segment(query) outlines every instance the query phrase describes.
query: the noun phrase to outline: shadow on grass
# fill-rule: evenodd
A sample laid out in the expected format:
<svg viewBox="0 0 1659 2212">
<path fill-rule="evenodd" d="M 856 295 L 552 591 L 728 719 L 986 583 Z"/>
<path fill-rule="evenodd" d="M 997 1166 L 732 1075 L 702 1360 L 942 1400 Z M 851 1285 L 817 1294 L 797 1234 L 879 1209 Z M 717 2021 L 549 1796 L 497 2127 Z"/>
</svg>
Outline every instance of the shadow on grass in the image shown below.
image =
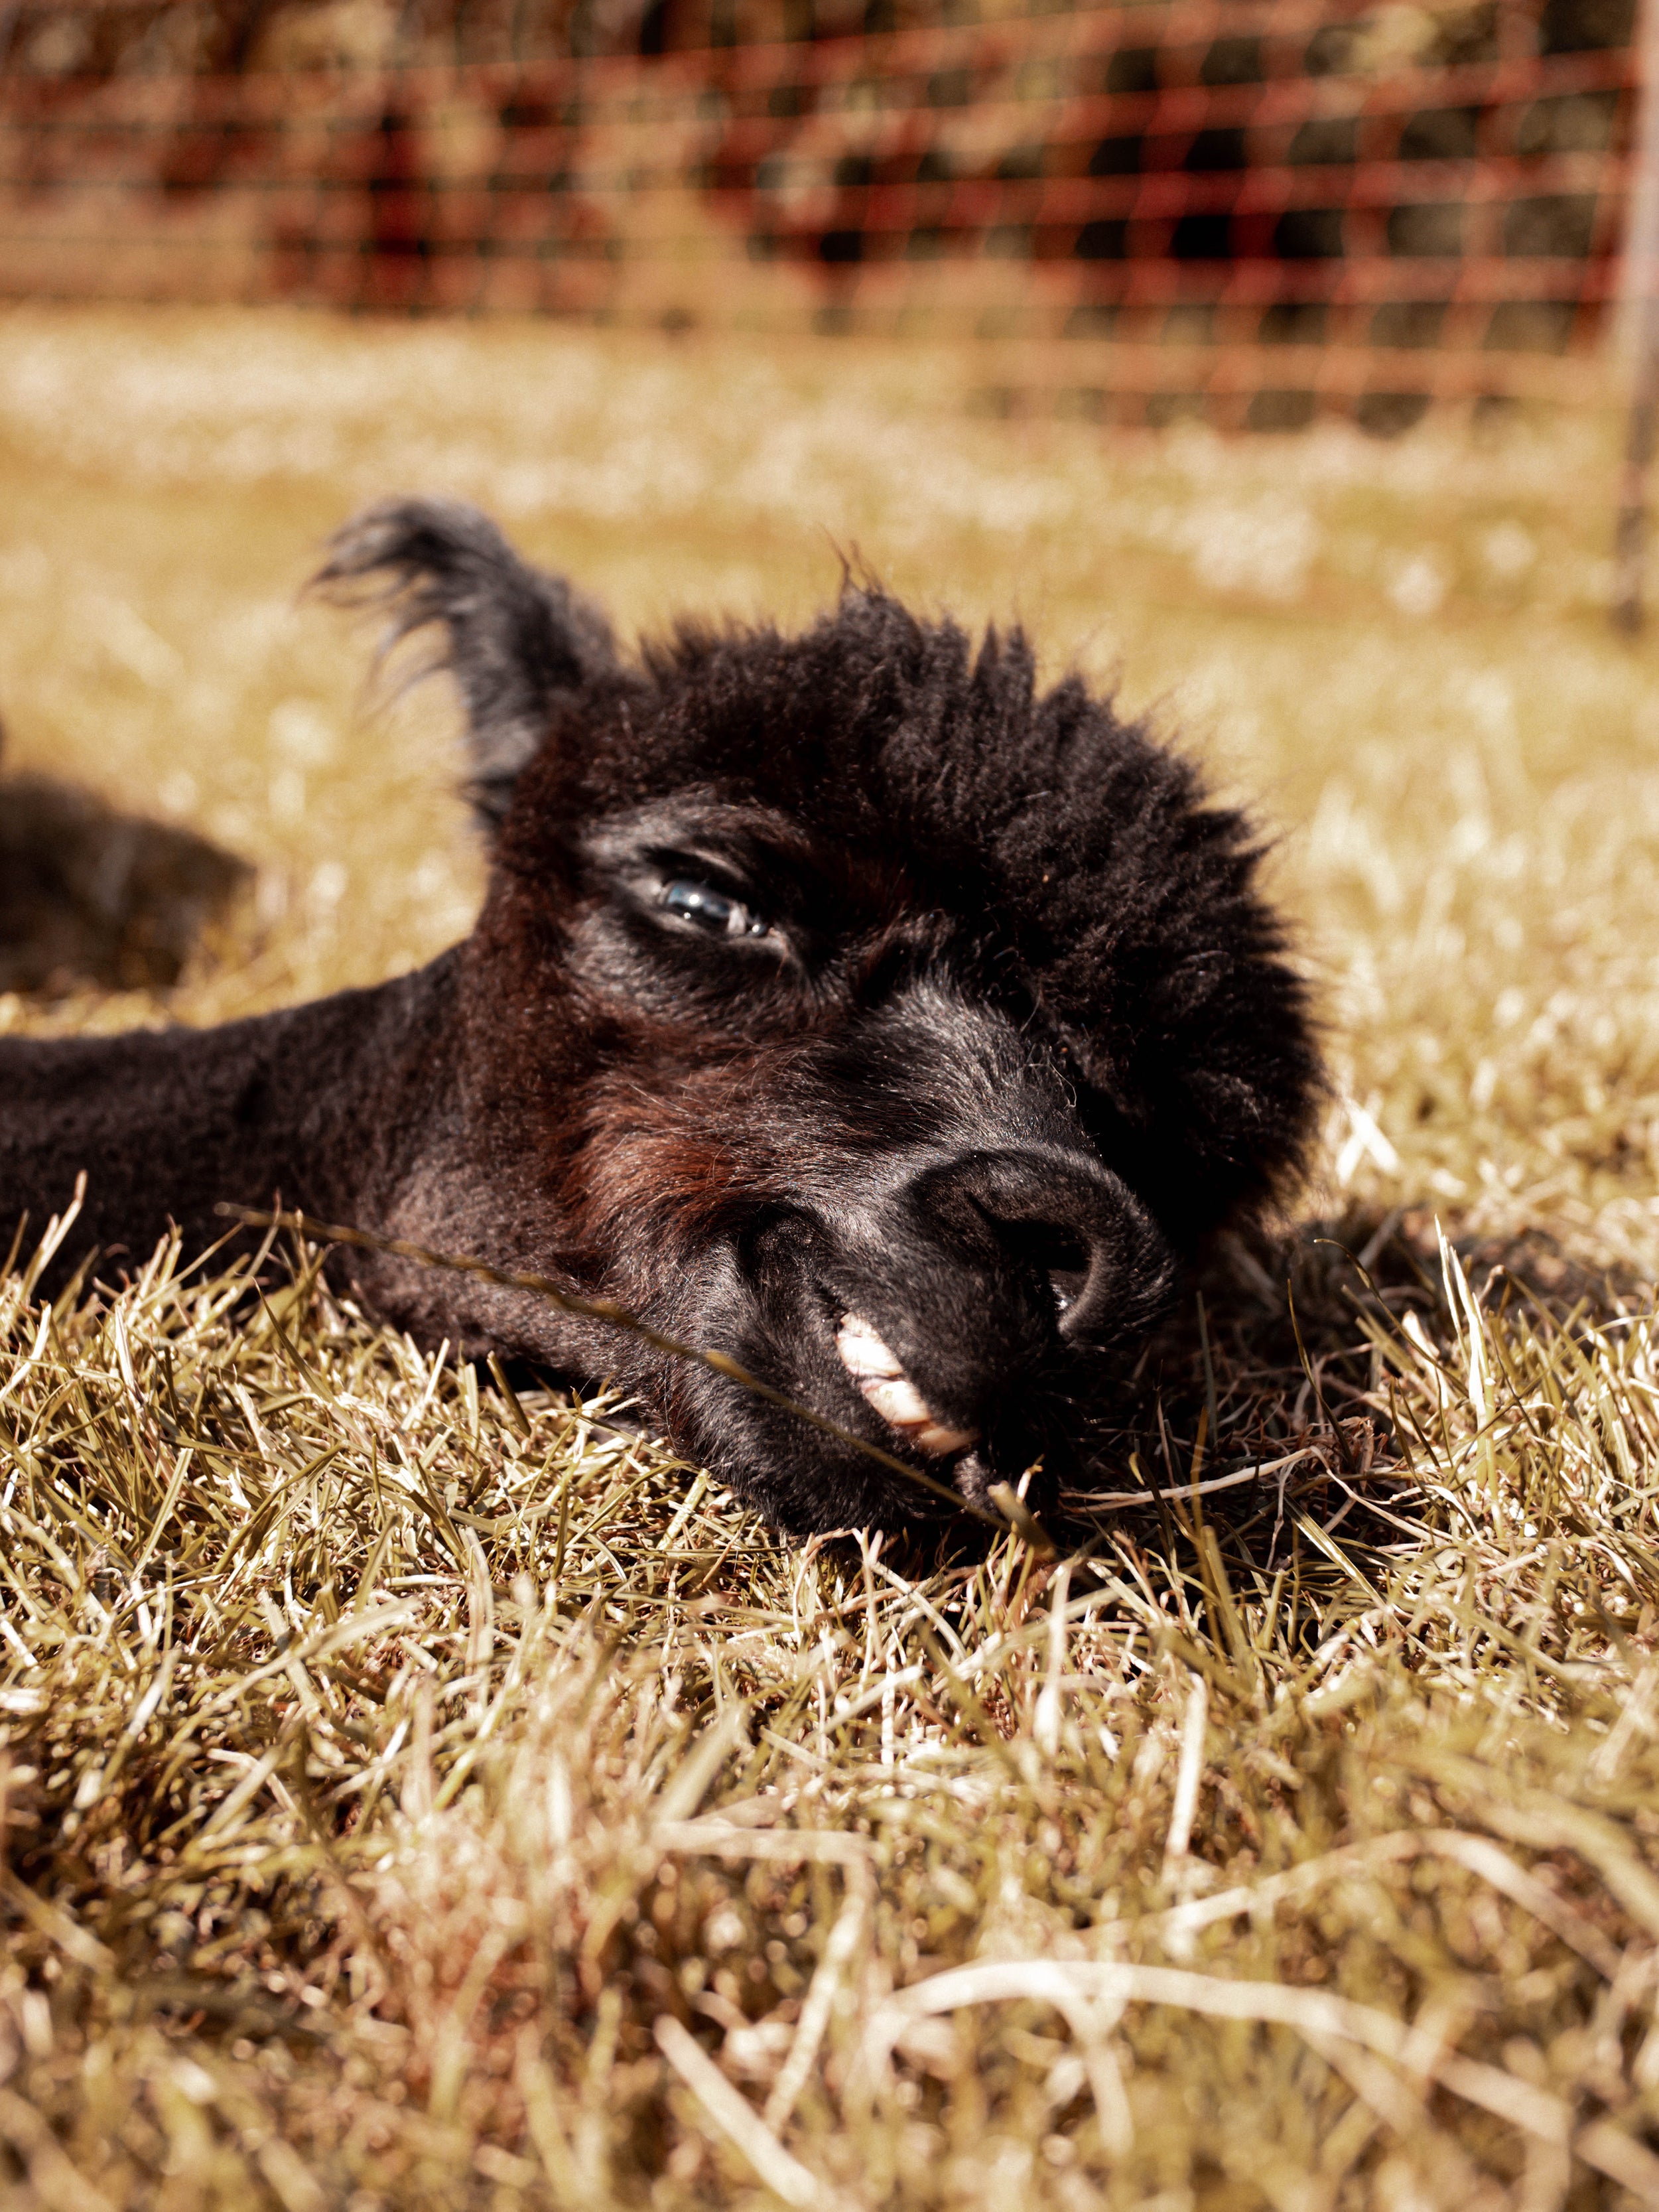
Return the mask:
<svg viewBox="0 0 1659 2212">
<path fill-rule="evenodd" d="M 1079 1438 L 1073 1468 L 1045 1491 L 1040 1472 L 1029 1493 L 1060 1555 L 1152 1554 L 1201 1593 L 1219 1563 L 1237 1587 L 1262 1595 L 1282 1570 L 1297 1578 L 1388 1572 L 1388 1563 L 1423 1543 L 1413 1449 L 1382 1346 L 1398 1343 L 1419 1371 L 1454 1349 L 1456 1330 L 1432 1207 L 1399 1207 L 1304 1221 L 1279 1235 L 1223 1238 L 1178 1309 L 1141 1351 L 1108 1413 Z M 1553 1328 L 1615 1310 L 1639 1285 L 1573 1261 L 1542 1231 L 1503 1241 L 1453 1238 L 1459 1264 L 1481 1305 L 1499 1314 L 1519 1302 Z M 915 1575 L 977 1563 L 996 1539 L 966 1522 L 888 1545 L 889 1561 Z"/>
<path fill-rule="evenodd" d="M 1221 1568 L 1234 1587 L 1262 1596 L 1279 1572 L 1323 1579 L 1387 1575 L 1389 1563 L 1426 1541 L 1413 1461 L 1422 1450 L 1403 1419 L 1384 1346 L 1399 1344 L 1419 1371 L 1451 1355 L 1451 1395 L 1462 1395 L 1455 1353 L 1458 1327 L 1432 1208 L 1399 1207 L 1303 1222 L 1279 1237 L 1224 1238 L 1184 1304 L 1146 1346 L 1113 1418 L 1090 1442 L 1095 1472 L 1086 1482 L 1062 1486 L 1049 1523 L 1061 1554 L 1137 1547 L 1158 1556 L 1201 1595 Z M 1520 1304 L 1552 1330 L 1614 1311 L 1639 1285 L 1568 1259 L 1544 1231 L 1514 1239 L 1452 1239 L 1457 1261 L 1480 1307 L 1498 1316 Z"/>
<path fill-rule="evenodd" d="M 252 877 L 248 864 L 187 830 L 112 809 L 87 791 L 36 774 L 0 776 L 0 992 L 59 996 L 84 985 L 112 989 L 167 988 L 175 984 L 204 938 L 224 922 Z"/>
</svg>

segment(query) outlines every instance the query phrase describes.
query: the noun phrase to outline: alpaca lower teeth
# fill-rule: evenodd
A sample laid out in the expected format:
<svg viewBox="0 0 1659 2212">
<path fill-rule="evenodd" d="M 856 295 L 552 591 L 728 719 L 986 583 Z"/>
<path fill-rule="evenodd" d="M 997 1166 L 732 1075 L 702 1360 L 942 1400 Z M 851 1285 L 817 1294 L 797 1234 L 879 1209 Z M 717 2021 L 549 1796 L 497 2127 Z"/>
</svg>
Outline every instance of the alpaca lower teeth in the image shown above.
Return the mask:
<svg viewBox="0 0 1659 2212">
<path fill-rule="evenodd" d="M 904 1372 L 899 1361 L 866 1322 L 850 1312 L 843 1318 L 836 1339 L 837 1351 L 845 1366 L 861 1389 L 869 1380 L 900 1378 Z"/>
<path fill-rule="evenodd" d="M 932 1456 L 941 1456 L 963 1449 L 977 1440 L 977 1431 L 953 1430 L 939 1421 L 893 1353 L 867 1322 L 855 1314 L 845 1316 L 836 1336 L 836 1348 L 845 1367 L 867 1401 L 883 1419 Z"/>
<path fill-rule="evenodd" d="M 932 1423 L 933 1412 L 908 1379 L 902 1376 L 890 1380 L 866 1379 L 860 1385 L 865 1398 L 894 1427 L 919 1428 Z"/>
</svg>

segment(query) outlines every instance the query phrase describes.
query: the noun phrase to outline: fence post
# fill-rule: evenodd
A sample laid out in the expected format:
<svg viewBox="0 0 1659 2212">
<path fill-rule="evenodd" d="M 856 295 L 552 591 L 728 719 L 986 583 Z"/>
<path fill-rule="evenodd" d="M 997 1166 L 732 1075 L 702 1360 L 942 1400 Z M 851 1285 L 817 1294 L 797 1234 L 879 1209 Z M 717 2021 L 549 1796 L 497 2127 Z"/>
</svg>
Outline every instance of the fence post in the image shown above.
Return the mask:
<svg viewBox="0 0 1659 2212">
<path fill-rule="evenodd" d="M 1659 428 L 1659 0 L 1642 0 L 1638 42 L 1638 119 L 1621 277 L 1621 348 L 1631 365 L 1632 393 L 1615 543 L 1613 623 L 1632 635 L 1642 629 L 1648 536 L 1648 479 Z"/>
</svg>

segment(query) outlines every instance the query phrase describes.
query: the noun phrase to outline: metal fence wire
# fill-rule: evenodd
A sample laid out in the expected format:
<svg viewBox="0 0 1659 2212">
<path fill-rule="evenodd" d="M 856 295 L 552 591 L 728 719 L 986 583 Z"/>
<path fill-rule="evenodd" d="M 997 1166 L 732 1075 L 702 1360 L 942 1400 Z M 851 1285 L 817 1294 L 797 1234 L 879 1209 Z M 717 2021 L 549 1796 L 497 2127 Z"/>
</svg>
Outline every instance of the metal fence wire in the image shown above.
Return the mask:
<svg viewBox="0 0 1659 2212">
<path fill-rule="evenodd" d="M 1434 399 L 1577 398 L 1600 387 L 1626 195 L 1636 88 L 1629 14 L 1607 0 L 1509 0 L 1468 12 L 1465 33 L 1425 52 L 1418 11 L 1310 0 L 1133 0 L 1130 3 L 875 36 L 462 66 L 56 77 L 14 67 L 0 74 L 0 296 L 26 298 L 304 302 L 392 313 L 528 312 L 665 327 L 860 332 L 999 341 L 1014 384 L 1100 417 L 1144 422 L 1200 409 L 1221 422 L 1289 428 L 1331 407 L 1382 431 L 1406 426 Z"/>
</svg>

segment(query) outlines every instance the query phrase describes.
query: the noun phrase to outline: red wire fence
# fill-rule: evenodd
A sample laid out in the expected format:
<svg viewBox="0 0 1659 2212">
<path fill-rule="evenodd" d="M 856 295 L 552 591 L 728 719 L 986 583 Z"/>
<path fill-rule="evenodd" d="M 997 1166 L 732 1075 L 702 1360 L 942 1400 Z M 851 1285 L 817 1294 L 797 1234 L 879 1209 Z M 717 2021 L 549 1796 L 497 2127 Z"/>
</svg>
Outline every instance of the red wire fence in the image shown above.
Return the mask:
<svg viewBox="0 0 1659 2212">
<path fill-rule="evenodd" d="M 0 70 L 0 297 L 306 302 L 396 313 L 526 312 L 682 329 L 809 330 L 996 341 L 1013 391 L 1043 391 L 1078 412 L 1139 422 L 1201 409 L 1218 421 L 1285 428 L 1337 408 L 1381 430 L 1405 426 L 1434 399 L 1577 398 L 1601 390 L 1625 217 L 1637 84 L 1628 23 L 1577 0 L 1504 0 L 1453 19 L 1305 0 L 1142 0 L 970 26 L 690 52 L 460 66 L 71 78 Z"/>
</svg>

